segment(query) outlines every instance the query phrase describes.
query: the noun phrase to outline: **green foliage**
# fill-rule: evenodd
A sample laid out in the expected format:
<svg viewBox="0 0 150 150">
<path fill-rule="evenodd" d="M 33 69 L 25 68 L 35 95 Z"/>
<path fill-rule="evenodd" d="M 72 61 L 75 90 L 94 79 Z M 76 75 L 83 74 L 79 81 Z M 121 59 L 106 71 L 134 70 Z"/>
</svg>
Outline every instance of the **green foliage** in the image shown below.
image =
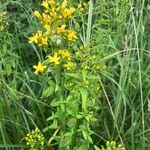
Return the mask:
<svg viewBox="0 0 150 150">
<path fill-rule="evenodd" d="M 41 149 L 40 135 L 44 141 L 44 150 L 48 149 L 71 150 L 122 150 L 126 148 L 128 150 L 147 150 L 150 146 L 149 123 L 150 125 L 149 112 L 150 82 L 149 75 L 150 71 L 149 35 L 150 15 L 149 11 L 150 4 L 148 0 L 114 0 L 100 0 L 87 2 L 83 1 L 69 1 L 68 7 L 75 7 L 74 17 L 69 20 L 64 20 L 61 22 L 54 21 L 51 28 L 54 29 L 59 25 L 66 24 L 66 29 L 71 29 L 76 32 L 75 36 L 67 36 L 74 32 L 66 31 L 56 36 L 54 32 L 60 33 L 58 29 L 51 34 L 48 38 L 48 46 L 39 46 L 35 43 L 29 44 L 29 38 L 39 30 L 45 32 L 46 30 L 38 19 L 33 16 L 35 10 L 39 10 L 40 13 L 44 11 L 41 1 L 29 0 L 1 0 L 0 3 L 0 148 L 6 150 L 19 150 L 30 149 L 32 144 L 35 149 Z M 38 133 L 33 140 L 28 136 L 25 141 L 25 136 L 33 133 L 36 128 L 39 128 Z M 36 68 L 40 69 L 38 76 L 33 73 Z M 37 65 L 41 61 L 42 67 Z M 108 143 L 104 141 L 114 140 Z M 42 66 L 47 66 L 43 70 Z M 30 140 L 27 146 L 27 140 Z"/>
<path fill-rule="evenodd" d="M 43 46 L 44 51 L 47 55 L 48 59 L 44 60 L 34 67 L 36 74 L 40 75 L 46 71 L 48 78 L 47 82 L 49 87 L 46 87 L 42 94 L 42 98 L 48 103 L 50 103 L 51 109 L 50 116 L 47 120 L 49 125 L 45 127 L 44 132 L 54 133 L 48 141 L 48 147 L 54 145 L 58 146 L 58 149 L 88 149 L 91 144 L 92 146 L 93 142 L 91 135 L 93 134 L 91 128 L 92 124 L 94 124 L 96 120 L 94 113 L 95 108 L 96 104 L 96 99 L 99 95 L 100 85 L 97 77 L 99 68 L 99 63 L 95 55 L 96 55 L 94 51 L 92 52 L 90 47 L 86 44 L 89 44 L 91 35 L 92 7 L 93 3 L 91 1 L 89 6 L 88 23 L 87 25 L 82 24 L 80 25 L 87 29 L 87 36 L 81 47 L 81 42 L 77 35 L 74 35 L 75 31 L 71 31 L 72 33 L 66 37 L 65 32 L 70 31 L 66 26 L 72 21 L 70 17 L 64 17 L 72 15 L 71 8 L 74 13 L 74 9 L 72 6 L 68 7 L 64 1 L 61 5 L 54 2 L 52 2 L 53 8 L 57 10 L 58 9 L 57 15 L 55 15 L 50 11 L 50 15 L 46 13 L 47 17 L 53 22 L 46 22 L 44 19 L 42 20 L 41 14 L 37 11 L 34 13 L 41 23 L 44 28 L 46 25 L 46 32 L 42 30 L 43 34 L 38 33 L 29 38 L 29 42 L 37 44 L 39 46 Z M 64 18 L 60 21 L 55 19 L 60 17 L 59 7 L 62 7 L 62 14 Z M 72 61 L 76 65 L 65 67 L 66 64 L 62 65 L 66 61 L 68 62 Z M 58 36 L 61 42 L 58 47 L 57 43 L 51 39 Z M 74 20 L 74 24 L 70 27 L 74 29 L 74 25 L 78 24 L 78 20 Z M 65 24 L 60 30 L 60 22 Z M 53 41 L 50 45 L 46 40 Z M 49 11 L 43 2 L 46 11 L 44 12 Z M 55 31 L 49 34 L 50 30 L 54 30 Z M 73 48 L 71 50 L 69 46 L 71 44 Z M 69 53 L 68 51 L 63 49 L 70 49 Z M 83 20 L 85 15 L 81 16 Z M 67 9 L 68 13 L 64 11 Z M 48 50 L 50 47 L 50 51 Z"/>
</svg>

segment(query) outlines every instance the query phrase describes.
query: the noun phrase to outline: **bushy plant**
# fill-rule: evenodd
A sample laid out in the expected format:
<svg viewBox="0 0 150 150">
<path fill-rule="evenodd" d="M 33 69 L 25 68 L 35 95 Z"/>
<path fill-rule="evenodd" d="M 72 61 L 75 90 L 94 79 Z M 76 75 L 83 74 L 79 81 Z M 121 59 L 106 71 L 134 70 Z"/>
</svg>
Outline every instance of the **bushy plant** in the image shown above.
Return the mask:
<svg viewBox="0 0 150 150">
<path fill-rule="evenodd" d="M 42 5 L 44 9 L 44 13 L 38 12 L 40 11 L 35 11 L 34 14 L 42 25 L 39 31 L 29 38 L 29 43 L 33 43 L 42 48 L 45 53 L 45 59 L 38 62 L 38 64 L 33 66 L 36 75 L 44 75 L 44 74 L 48 76 L 47 87 L 43 92 L 42 97 L 50 104 L 52 112 L 51 113 L 47 120 L 50 124 L 43 131 L 55 133 L 48 139 L 48 146 L 55 144 L 61 149 L 89 149 L 89 146 L 93 144 L 91 136 L 93 132 L 91 127 L 96 120 L 94 114 L 97 98 L 100 94 L 100 85 L 98 75 L 99 71 L 105 70 L 105 64 L 100 64 L 99 60 L 96 56 L 96 52 L 91 50 L 90 45 L 90 39 L 92 18 L 91 17 L 92 13 L 93 5 L 92 1 L 89 2 L 89 12 L 87 15 L 89 19 L 89 24 L 85 25 L 81 21 L 79 25 L 77 18 L 80 12 L 82 19 L 85 19 L 85 15 L 82 15 L 82 3 L 75 7 L 71 5 L 73 4 L 65 0 L 61 3 L 57 1 L 50 0 L 48 1 L 43 1 L 41 5 Z M 83 27 L 87 29 L 85 38 L 80 32 L 83 31 L 79 29 L 80 26 L 85 26 Z"/>
</svg>

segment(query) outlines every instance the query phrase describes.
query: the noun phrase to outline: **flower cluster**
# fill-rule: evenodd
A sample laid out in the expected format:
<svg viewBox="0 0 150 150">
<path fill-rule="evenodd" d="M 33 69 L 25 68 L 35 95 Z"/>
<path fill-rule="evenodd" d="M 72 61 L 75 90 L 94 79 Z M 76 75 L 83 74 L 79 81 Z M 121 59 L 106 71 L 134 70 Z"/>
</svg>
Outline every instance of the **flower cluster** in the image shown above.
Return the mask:
<svg viewBox="0 0 150 150">
<path fill-rule="evenodd" d="M 64 65 L 62 66 L 68 70 L 72 69 L 76 66 L 75 65 L 72 61 L 71 59 L 71 55 L 67 50 L 61 49 L 60 50 L 59 49 L 57 53 L 56 51 L 53 55 L 49 55 L 47 56 L 48 58 L 48 62 L 51 64 L 57 65 L 62 64 Z M 44 72 L 46 71 L 44 70 L 48 67 L 45 65 L 43 65 L 40 61 L 38 64 L 33 66 L 33 67 L 35 70 L 35 72 L 34 72 L 36 75 L 41 74 Z"/>
<path fill-rule="evenodd" d="M 33 43 L 33 42 L 37 44 L 38 44 L 38 46 L 46 45 L 44 46 L 48 45 L 48 38 L 43 35 L 42 31 L 38 31 L 35 35 L 29 38 L 29 43 Z"/>
<path fill-rule="evenodd" d="M 60 49 L 62 50 L 58 50 L 58 52 L 55 52 L 53 56 L 49 55 L 48 54 L 48 59 L 50 63 L 52 63 L 56 65 L 61 64 L 59 63 L 63 64 L 64 68 L 66 68 L 68 70 L 72 69 L 76 66 L 75 65 L 72 61 L 71 58 L 71 54 L 66 50 Z"/>
<path fill-rule="evenodd" d="M 102 150 L 125 150 L 124 146 L 121 144 L 117 145 L 115 141 L 109 141 L 111 142 L 107 141 L 106 143 L 106 147 L 105 149 L 103 145 L 101 149 Z"/>
<path fill-rule="evenodd" d="M 53 57 L 52 56 L 48 56 L 49 62 L 56 64 L 59 64 L 61 60 L 62 64 L 63 62 L 64 69 L 65 67 L 68 71 L 69 70 L 75 67 L 75 65 L 71 60 L 71 54 L 66 50 L 60 50 L 56 53 L 55 53 Z"/>
<path fill-rule="evenodd" d="M 40 150 L 44 150 L 44 136 L 43 135 L 37 127 L 36 129 L 31 131 L 31 132 L 27 134 L 25 138 L 27 142 L 27 145 L 30 146 L 30 150 L 36 150 L 40 148 Z"/>
<path fill-rule="evenodd" d="M 35 74 L 38 75 L 39 73 L 43 73 L 45 70 L 47 66 L 46 65 L 42 65 L 41 61 L 40 63 L 39 61 L 38 65 L 34 65 L 33 67 L 35 70 Z"/>
<path fill-rule="evenodd" d="M 5 20 L 6 12 L 1 12 L 0 10 L 0 31 L 4 31 L 8 24 Z"/>
<path fill-rule="evenodd" d="M 84 3 L 79 3 L 77 7 L 79 13 L 82 13 L 87 12 L 88 7 L 88 3 L 82 2 Z"/>
<path fill-rule="evenodd" d="M 67 40 L 71 42 L 75 42 L 77 39 L 77 33 L 67 25 L 68 21 L 69 20 L 73 18 L 75 12 L 75 8 L 73 7 L 69 7 L 67 0 L 63 0 L 63 2 L 61 3 L 54 0 L 44 0 L 41 5 L 44 7 L 44 13 L 40 13 L 39 11 L 35 11 L 34 14 L 34 15 L 40 22 L 43 26 L 44 30 L 43 31 L 39 31 L 29 38 L 29 43 L 35 43 L 39 45 L 37 46 L 47 46 L 48 44 L 48 39 L 52 39 L 54 37 L 58 36 L 63 39 Z"/>
<path fill-rule="evenodd" d="M 66 45 L 68 46 L 69 42 L 71 44 L 77 40 L 77 35 L 76 31 L 72 28 L 68 27 L 70 26 L 69 22 L 74 16 L 75 12 L 75 8 L 70 6 L 68 1 L 67 0 L 63 0 L 61 3 L 55 0 L 43 0 L 41 4 L 44 9 L 44 13 L 39 13 L 41 12 L 35 10 L 34 15 L 39 21 L 42 25 L 43 26 L 40 31 L 37 31 L 33 36 L 29 37 L 29 43 L 34 43 L 38 45 L 39 47 L 43 46 L 47 47 L 44 49 L 49 49 L 49 45 L 50 46 L 54 44 L 54 48 L 55 47 L 59 46 L 59 49 L 56 48 L 51 50 L 54 52 L 47 54 L 46 61 L 42 62 L 40 62 L 36 65 L 33 66 L 36 75 L 41 74 L 45 72 L 46 68 L 48 69 L 48 65 L 58 65 L 60 64 L 64 68 L 68 70 L 73 69 L 75 66 L 71 58 L 71 53 L 65 49 Z"/>
</svg>

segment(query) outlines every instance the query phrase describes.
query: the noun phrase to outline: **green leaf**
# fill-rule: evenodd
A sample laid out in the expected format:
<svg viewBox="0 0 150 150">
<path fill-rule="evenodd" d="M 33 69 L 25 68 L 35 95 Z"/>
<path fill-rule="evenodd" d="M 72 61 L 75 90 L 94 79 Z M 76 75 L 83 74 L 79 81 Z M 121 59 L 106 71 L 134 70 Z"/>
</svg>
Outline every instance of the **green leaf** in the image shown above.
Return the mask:
<svg viewBox="0 0 150 150">
<path fill-rule="evenodd" d="M 67 123 L 68 126 L 71 127 L 75 126 L 77 121 L 75 118 L 70 118 Z"/>
<path fill-rule="evenodd" d="M 89 148 L 89 146 L 87 142 L 82 142 L 82 143 L 79 148 L 78 150 L 88 150 Z"/>
<path fill-rule="evenodd" d="M 93 144 L 93 141 L 90 135 L 88 134 L 87 133 L 87 138 L 90 143 Z"/>
<path fill-rule="evenodd" d="M 79 74 L 75 73 L 66 73 L 66 75 L 73 77 L 77 79 L 81 79 L 81 76 Z"/>
<path fill-rule="evenodd" d="M 92 26 L 92 22 L 93 8 L 93 4 L 92 0 L 90 0 L 89 3 L 89 8 L 88 17 L 88 21 L 87 26 L 88 24 L 86 34 L 87 34 L 86 37 L 86 44 L 89 45 L 90 44 L 91 32 Z"/>
<path fill-rule="evenodd" d="M 85 110 L 87 106 L 86 103 L 87 105 L 87 100 L 88 94 L 87 90 L 83 88 L 80 89 L 82 103 L 82 109 L 84 109 Z"/>
<path fill-rule="evenodd" d="M 83 115 L 76 115 L 77 119 L 79 119 L 83 118 Z"/>
<path fill-rule="evenodd" d="M 56 107 L 60 105 L 61 103 L 61 102 L 55 99 L 50 103 L 51 106 Z"/>
<path fill-rule="evenodd" d="M 82 132 L 84 139 L 88 140 L 87 139 L 87 134 L 83 129 Z"/>
<path fill-rule="evenodd" d="M 63 137 L 61 138 L 59 147 L 61 148 L 61 147 L 65 147 L 70 145 L 71 141 L 72 137 L 71 139 L 72 133 L 68 133 L 68 136 L 67 134 Z M 64 149 L 65 149 L 66 148 L 64 148 Z"/>
<path fill-rule="evenodd" d="M 57 115 L 52 112 L 52 115 L 45 120 L 47 121 L 54 120 L 56 117 L 57 119 Z"/>
<path fill-rule="evenodd" d="M 58 123 L 56 119 L 55 119 L 51 125 L 48 127 L 51 129 L 56 129 L 58 127 Z"/>
<path fill-rule="evenodd" d="M 98 148 L 95 144 L 94 146 L 95 150 L 100 150 L 100 148 Z"/>
<path fill-rule="evenodd" d="M 42 131 L 43 132 L 47 132 L 49 129 L 49 127 L 45 127 Z"/>
<path fill-rule="evenodd" d="M 42 96 L 42 98 L 46 98 L 52 95 L 54 91 L 55 87 L 55 83 L 53 81 L 49 82 L 51 83 L 47 89 L 43 91 Z"/>
</svg>

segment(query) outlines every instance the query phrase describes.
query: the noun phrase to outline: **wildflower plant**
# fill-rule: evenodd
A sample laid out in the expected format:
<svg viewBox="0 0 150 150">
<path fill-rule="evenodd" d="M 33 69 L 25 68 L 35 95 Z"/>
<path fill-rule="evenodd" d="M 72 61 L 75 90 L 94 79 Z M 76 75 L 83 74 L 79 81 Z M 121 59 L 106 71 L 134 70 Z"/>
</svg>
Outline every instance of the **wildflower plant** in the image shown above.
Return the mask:
<svg viewBox="0 0 150 150">
<path fill-rule="evenodd" d="M 93 134 L 92 127 L 96 123 L 95 112 L 96 101 L 101 92 L 100 87 L 98 75 L 99 71 L 103 69 L 105 65 L 100 65 L 99 58 L 96 58 L 96 52 L 92 51 L 89 44 L 90 38 L 90 27 L 91 23 L 89 21 L 89 27 L 83 24 L 84 28 L 87 28 L 87 37 L 83 40 L 80 28 L 80 23 L 76 20 L 85 8 L 83 6 L 88 6 L 84 4 L 80 4 L 75 7 L 71 5 L 71 2 L 64 0 L 60 3 L 59 1 L 51 0 L 44 0 L 41 4 L 43 8 L 43 13 L 38 11 L 33 12 L 36 18 L 37 18 L 42 26 L 40 30 L 36 33 L 29 37 L 29 42 L 41 47 L 46 54 L 46 56 L 44 60 L 33 66 L 36 75 L 46 75 L 49 77 L 47 82 L 47 86 L 42 94 L 42 98 L 47 100 L 45 101 L 51 104 L 50 105 L 52 109 L 50 116 L 47 120 L 49 122 L 49 126 L 45 127 L 44 132 L 54 133 L 47 140 L 47 146 L 50 147 L 53 145 L 57 145 L 58 149 L 74 150 L 78 149 L 82 150 L 85 149 L 85 150 L 89 149 L 90 145 L 93 145 L 92 134 Z M 92 10 L 92 1 L 89 6 L 90 11 Z M 82 20 L 86 18 L 83 12 Z"/>
</svg>

